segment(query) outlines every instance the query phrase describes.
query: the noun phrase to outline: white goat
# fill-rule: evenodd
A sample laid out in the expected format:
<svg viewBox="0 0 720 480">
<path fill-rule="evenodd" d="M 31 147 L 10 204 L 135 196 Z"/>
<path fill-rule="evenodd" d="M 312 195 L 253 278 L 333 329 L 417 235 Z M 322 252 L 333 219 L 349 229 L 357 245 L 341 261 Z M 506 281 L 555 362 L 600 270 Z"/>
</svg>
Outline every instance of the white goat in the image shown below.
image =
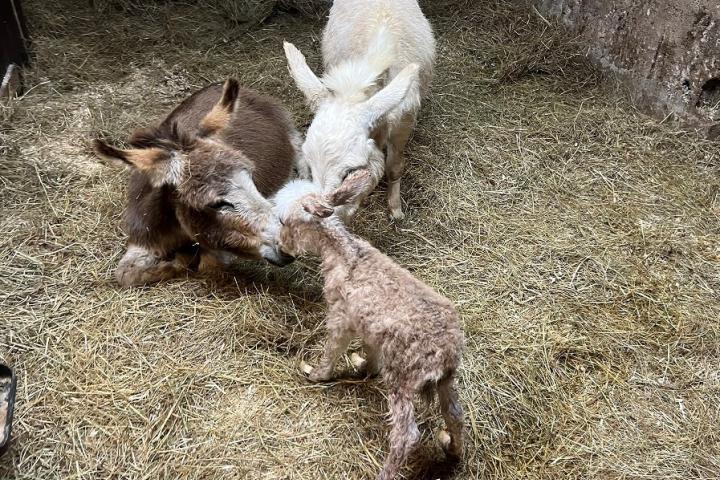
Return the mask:
<svg viewBox="0 0 720 480">
<path fill-rule="evenodd" d="M 388 203 L 393 219 L 403 218 L 400 190 L 400 181 L 404 168 L 403 150 L 414 127 L 422 98 L 429 89 L 435 54 L 435 42 L 431 26 L 423 14 L 416 0 L 335 0 L 324 32 L 322 46 L 325 74 L 320 80 L 308 66 L 302 53 L 290 43 L 283 43 L 292 77 L 315 113 L 303 147 L 303 156 L 299 170 L 302 177 L 311 179 L 326 192 L 337 189 L 348 173 L 358 168 L 369 168 L 373 179 L 372 190 L 385 172 L 388 182 Z M 346 217 L 356 210 L 362 196 L 356 204 L 346 207 L 338 213 Z M 387 158 L 381 151 L 387 146 Z"/>
</svg>

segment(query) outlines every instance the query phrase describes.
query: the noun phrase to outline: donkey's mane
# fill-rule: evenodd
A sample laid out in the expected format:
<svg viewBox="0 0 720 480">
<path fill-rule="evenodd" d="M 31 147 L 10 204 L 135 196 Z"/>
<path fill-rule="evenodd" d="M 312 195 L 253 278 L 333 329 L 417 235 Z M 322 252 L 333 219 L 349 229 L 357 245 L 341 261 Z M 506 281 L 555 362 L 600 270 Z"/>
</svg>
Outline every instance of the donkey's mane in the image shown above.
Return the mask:
<svg viewBox="0 0 720 480">
<path fill-rule="evenodd" d="M 130 139 L 129 143 L 136 148 L 160 148 L 165 150 L 184 151 L 189 151 L 195 146 L 196 135 L 182 130 L 176 121 L 171 122 L 164 122 L 157 127 L 143 128 L 136 130 Z"/>
</svg>

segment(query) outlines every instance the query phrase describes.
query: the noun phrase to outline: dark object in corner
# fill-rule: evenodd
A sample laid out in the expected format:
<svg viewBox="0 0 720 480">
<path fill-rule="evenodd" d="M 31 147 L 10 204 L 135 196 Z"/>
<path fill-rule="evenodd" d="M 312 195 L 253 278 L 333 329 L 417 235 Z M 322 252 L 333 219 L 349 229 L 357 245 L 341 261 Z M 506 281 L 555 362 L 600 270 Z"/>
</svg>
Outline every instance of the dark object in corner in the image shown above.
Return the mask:
<svg viewBox="0 0 720 480">
<path fill-rule="evenodd" d="M 5 365 L 0 363 L 0 456 L 6 451 L 10 441 L 11 432 L 16 390 L 16 378 L 11 368 Z"/>
<path fill-rule="evenodd" d="M 28 64 L 27 41 L 27 33 L 24 16 L 20 4 L 20 0 L 2 0 L 0 4 L 0 83 L 0 98 L 12 96 L 21 90 L 19 67 Z"/>
</svg>

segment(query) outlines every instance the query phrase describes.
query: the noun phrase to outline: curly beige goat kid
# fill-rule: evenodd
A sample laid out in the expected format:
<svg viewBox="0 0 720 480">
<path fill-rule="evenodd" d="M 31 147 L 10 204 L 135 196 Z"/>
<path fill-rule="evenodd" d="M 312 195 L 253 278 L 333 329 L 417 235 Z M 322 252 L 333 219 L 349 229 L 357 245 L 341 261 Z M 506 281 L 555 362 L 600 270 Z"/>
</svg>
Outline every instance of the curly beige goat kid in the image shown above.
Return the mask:
<svg viewBox="0 0 720 480">
<path fill-rule="evenodd" d="M 441 434 L 443 446 L 450 457 L 460 458 L 463 448 L 463 414 L 454 385 L 454 378 L 460 362 L 464 339 L 459 324 L 459 316 L 451 302 L 414 277 L 406 270 L 362 239 L 348 232 L 334 212 L 335 208 L 357 200 L 373 180 L 365 168 L 348 175 L 338 189 L 324 195 L 310 182 L 299 180 L 291 182 L 279 191 L 275 199 L 277 216 L 282 223 L 279 243 L 285 254 L 312 254 L 321 256 L 325 298 L 329 308 L 326 323 L 328 339 L 318 367 L 305 369 L 311 381 L 326 381 L 331 379 L 336 361 L 345 351 L 353 338 L 360 337 L 367 357 L 365 367 L 368 373 L 380 373 L 389 391 L 390 428 L 390 451 L 378 479 L 388 480 L 395 477 L 420 437 L 414 416 L 413 397 L 420 391 L 437 392 L 442 413 L 448 431 Z"/>
</svg>

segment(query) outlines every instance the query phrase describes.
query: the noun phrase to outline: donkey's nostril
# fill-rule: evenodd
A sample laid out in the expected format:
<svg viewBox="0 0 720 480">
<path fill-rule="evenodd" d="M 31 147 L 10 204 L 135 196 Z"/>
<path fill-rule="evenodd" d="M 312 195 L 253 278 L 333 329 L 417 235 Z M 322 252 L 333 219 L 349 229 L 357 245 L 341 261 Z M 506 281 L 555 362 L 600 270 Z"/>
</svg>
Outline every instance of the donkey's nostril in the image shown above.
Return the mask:
<svg viewBox="0 0 720 480">
<path fill-rule="evenodd" d="M 292 263 L 295 259 L 295 257 L 291 255 L 285 254 L 285 253 L 281 251 L 279 256 L 282 260 L 282 265 L 286 265 Z"/>
<path fill-rule="evenodd" d="M 295 260 L 295 257 L 287 254 L 278 249 L 266 248 L 262 253 L 263 258 L 270 263 L 276 266 L 282 267 L 291 263 Z"/>
</svg>

